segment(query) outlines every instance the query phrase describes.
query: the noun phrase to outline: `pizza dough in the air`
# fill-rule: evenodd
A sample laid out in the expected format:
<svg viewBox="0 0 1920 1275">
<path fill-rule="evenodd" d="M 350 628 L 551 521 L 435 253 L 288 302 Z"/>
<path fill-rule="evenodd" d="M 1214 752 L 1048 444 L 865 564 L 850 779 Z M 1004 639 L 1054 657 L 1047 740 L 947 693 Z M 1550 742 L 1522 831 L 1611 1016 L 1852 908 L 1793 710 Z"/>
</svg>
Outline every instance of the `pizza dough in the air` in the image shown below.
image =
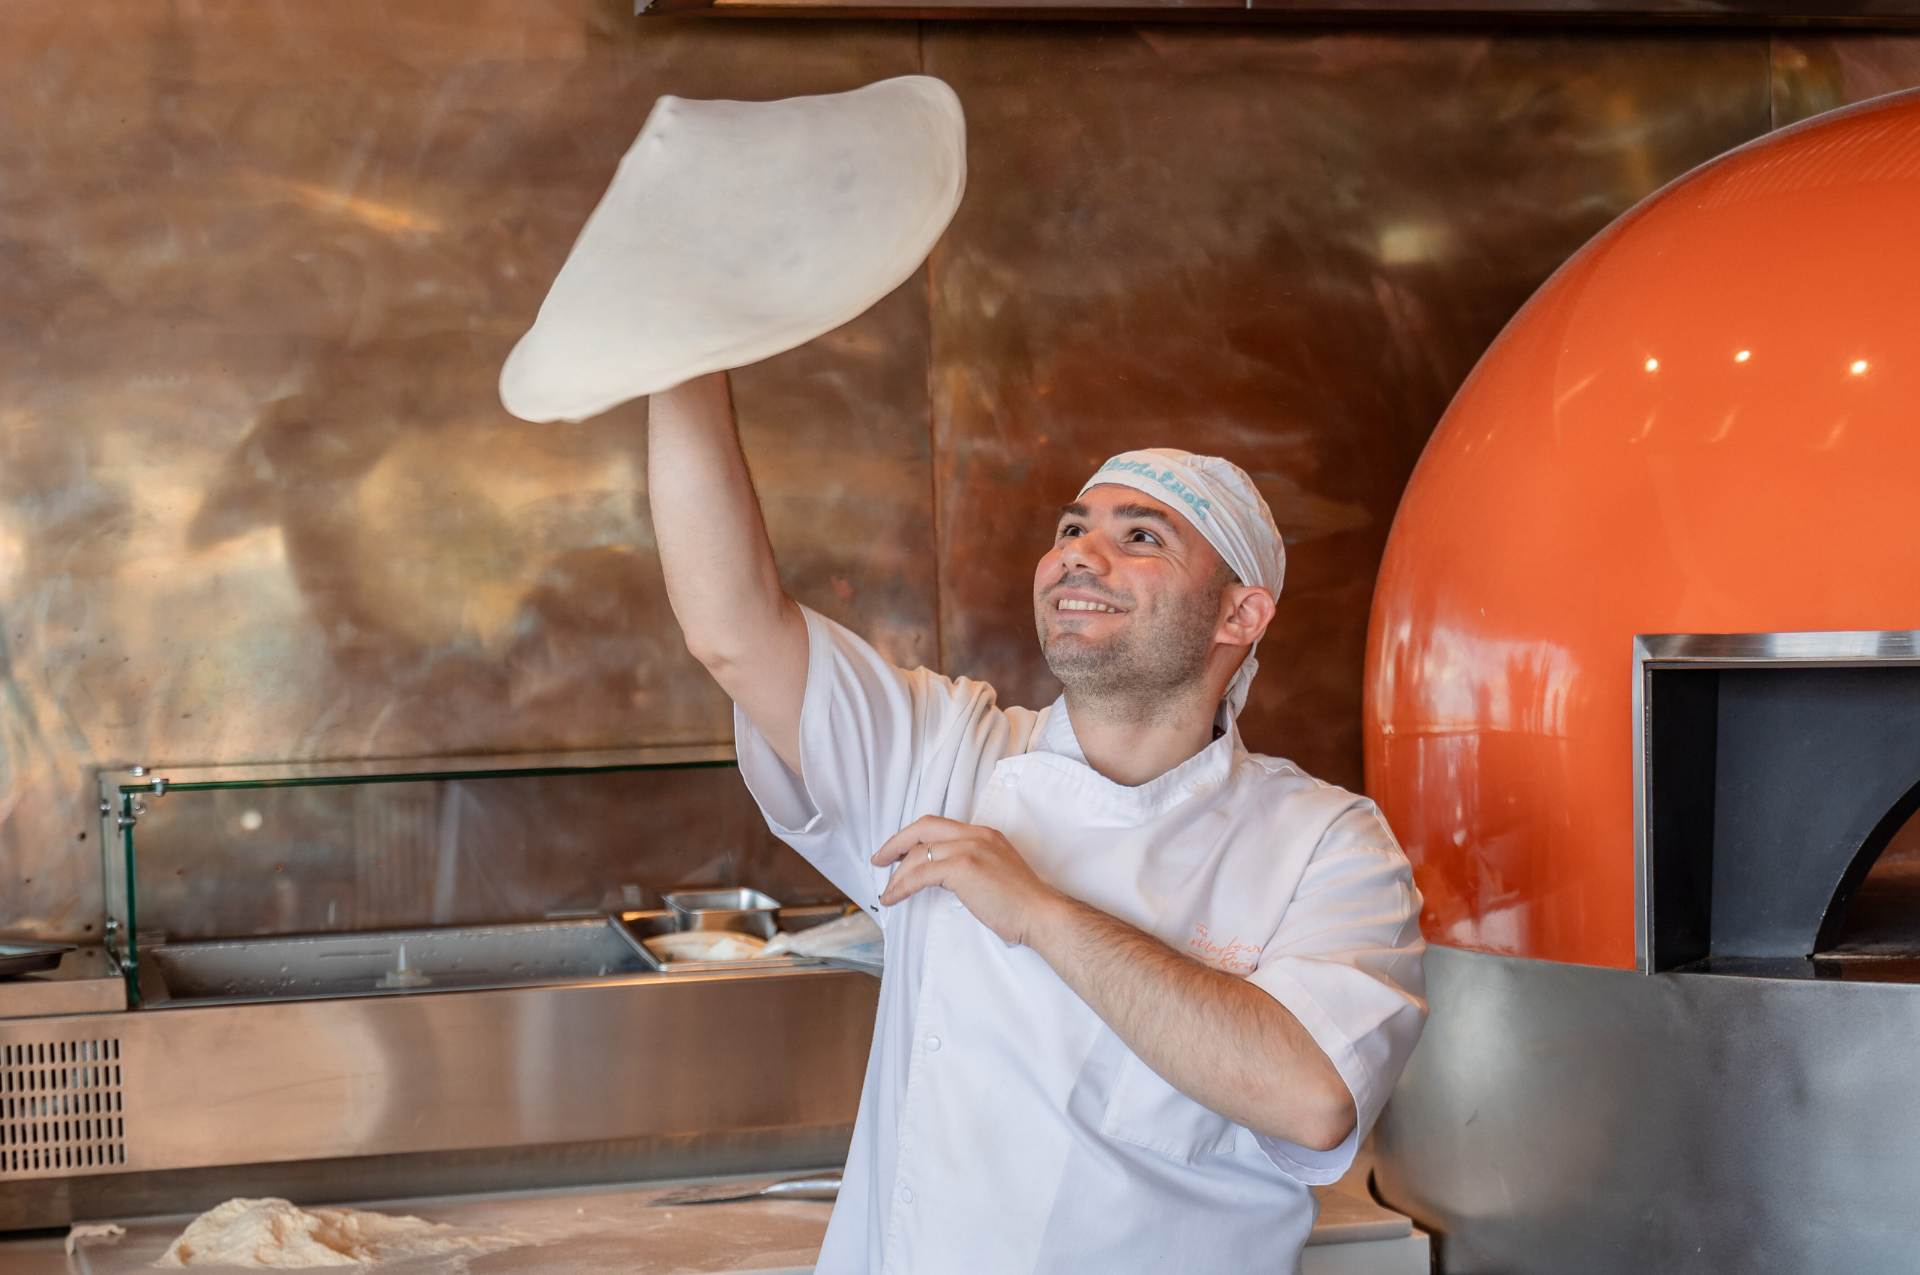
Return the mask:
<svg viewBox="0 0 1920 1275">
<path fill-rule="evenodd" d="M 908 278 L 927 255 L 958 207 L 965 181 L 965 130 L 959 101 L 947 85 L 931 77 L 907 75 L 843 93 L 758 103 L 660 98 L 563 266 L 533 324 L 508 357 L 500 381 L 501 402 L 515 415 L 531 421 L 579 420 L 707 372 L 742 366 L 793 348 L 857 316 Z"/>
<path fill-rule="evenodd" d="M 514 1239 L 463 1235 L 446 1226 L 409 1216 L 395 1216 L 347 1208 L 302 1209 L 281 1198 L 234 1198 L 196 1218 L 154 1265 L 163 1268 L 218 1266 L 266 1269 L 307 1269 L 366 1265 L 375 1261 L 457 1252 L 486 1253 L 513 1246 Z"/>
</svg>

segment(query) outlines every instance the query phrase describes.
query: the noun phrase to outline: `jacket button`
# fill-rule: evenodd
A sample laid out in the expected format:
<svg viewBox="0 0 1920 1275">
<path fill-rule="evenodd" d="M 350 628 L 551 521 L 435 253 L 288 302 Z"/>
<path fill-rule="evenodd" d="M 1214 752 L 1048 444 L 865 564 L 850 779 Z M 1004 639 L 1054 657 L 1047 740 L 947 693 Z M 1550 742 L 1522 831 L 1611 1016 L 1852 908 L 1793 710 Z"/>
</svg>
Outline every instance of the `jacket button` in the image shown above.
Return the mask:
<svg viewBox="0 0 1920 1275">
<path fill-rule="evenodd" d="M 937 1052 L 941 1046 L 940 1038 L 936 1036 L 930 1036 L 926 1038 L 925 1045 L 926 1049 L 930 1052 Z"/>
<path fill-rule="evenodd" d="M 914 1197 L 912 1191 L 908 1188 L 903 1186 L 900 1190 L 900 1198 L 902 1203 L 910 1205 L 913 1201 Z"/>
</svg>

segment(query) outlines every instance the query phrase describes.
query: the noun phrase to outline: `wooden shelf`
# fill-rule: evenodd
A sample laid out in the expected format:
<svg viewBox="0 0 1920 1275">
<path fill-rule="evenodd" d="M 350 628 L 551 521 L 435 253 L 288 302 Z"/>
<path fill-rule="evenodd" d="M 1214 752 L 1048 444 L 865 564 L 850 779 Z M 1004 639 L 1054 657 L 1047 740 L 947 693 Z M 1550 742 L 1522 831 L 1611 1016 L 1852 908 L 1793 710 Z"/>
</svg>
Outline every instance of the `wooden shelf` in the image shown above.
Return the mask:
<svg viewBox="0 0 1920 1275">
<path fill-rule="evenodd" d="M 636 0 L 636 13 L 651 15 L 692 14 L 738 17 L 829 17 L 961 19 L 1115 19 L 1268 21 L 1340 25 L 1516 25 L 1581 26 L 1595 25 L 1887 29 L 1920 29 L 1920 0 L 1117 0 L 918 0 L 904 4 L 896 0 Z"/>
</svg>

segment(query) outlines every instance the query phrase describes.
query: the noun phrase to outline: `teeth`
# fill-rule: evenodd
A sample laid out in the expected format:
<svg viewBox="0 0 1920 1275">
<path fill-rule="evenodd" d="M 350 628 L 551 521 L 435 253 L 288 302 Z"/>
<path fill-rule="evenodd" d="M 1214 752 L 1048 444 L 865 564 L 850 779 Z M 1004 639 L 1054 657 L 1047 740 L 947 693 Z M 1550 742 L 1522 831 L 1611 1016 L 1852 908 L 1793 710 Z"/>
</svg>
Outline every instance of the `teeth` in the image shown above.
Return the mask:
<svg viewBox="0 0 1920 1275">
<path fill-rule="evenodd" d="M 1092 611 L 1117 613 L 1117 609 L 1098 602 L 1064 599 L 1057 603 L 1058 609 L 1072 611 Z"/>
</svg>

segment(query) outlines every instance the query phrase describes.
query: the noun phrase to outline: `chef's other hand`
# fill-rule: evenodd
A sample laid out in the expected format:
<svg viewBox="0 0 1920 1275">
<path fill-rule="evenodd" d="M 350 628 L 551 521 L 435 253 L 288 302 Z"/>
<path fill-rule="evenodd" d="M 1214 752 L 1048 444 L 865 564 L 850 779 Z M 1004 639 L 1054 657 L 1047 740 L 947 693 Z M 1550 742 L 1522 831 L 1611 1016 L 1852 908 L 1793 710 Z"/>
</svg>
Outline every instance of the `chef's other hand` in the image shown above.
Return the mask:
<svg viewBox="0 0 1920 1275">
<path fill-rule="evenodd" d="M 974 916 L 1008 944 L 1027 944 L 1051 910 L 1069 901 L 1036 875 L 1014 846 L 996 829 L 926 815 L 892 836 L 871 859 L 880 867 L 898 864 L 879 900 L 893 906 L 928 886 L 942 886 L 953 892 Z"/>
</svg>

